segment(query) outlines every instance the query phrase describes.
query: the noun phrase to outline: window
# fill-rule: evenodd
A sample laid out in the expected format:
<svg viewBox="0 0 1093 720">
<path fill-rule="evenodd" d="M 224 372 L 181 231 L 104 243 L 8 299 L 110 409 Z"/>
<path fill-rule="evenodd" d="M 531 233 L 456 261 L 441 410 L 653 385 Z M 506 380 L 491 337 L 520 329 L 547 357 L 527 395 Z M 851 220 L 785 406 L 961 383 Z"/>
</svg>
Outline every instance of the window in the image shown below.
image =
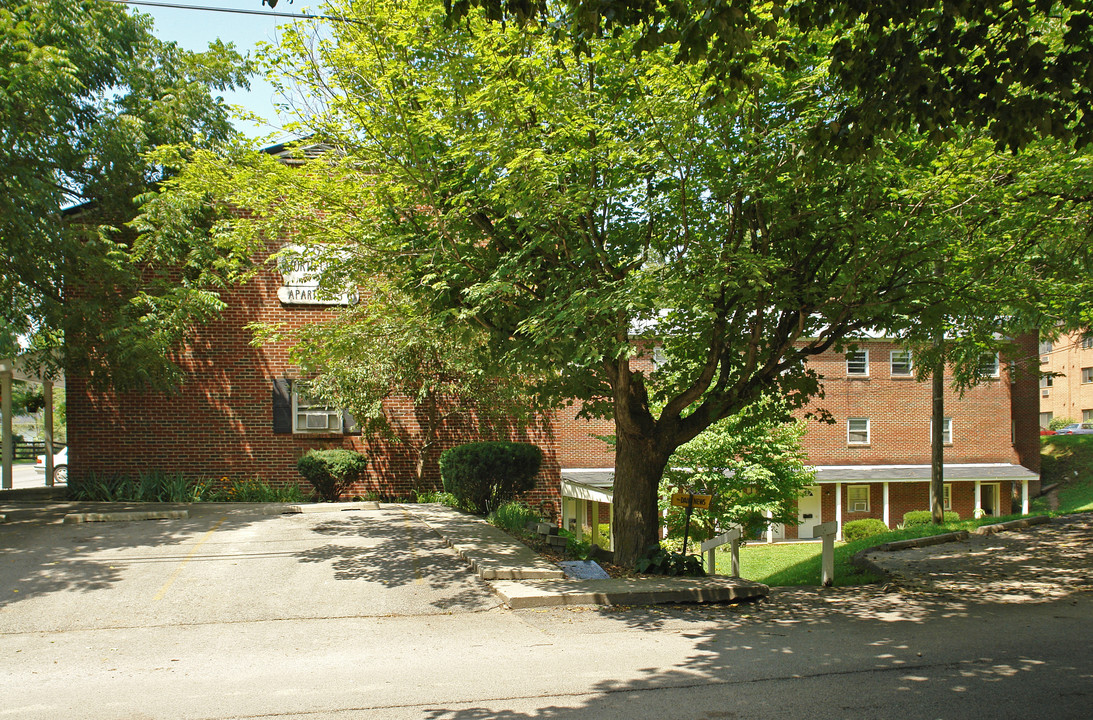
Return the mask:
<svg viewBox="0 0 1093 720">
<path fill-rule="evenodd" d="M 1050 423 L 1053 418 L 1053 412 L 1041 412 L 1039 415 L 1039 421 L 1040 427 L 1046 429 L 1049 427 Z"/>
<path fill-rule="evenodd" d="M 952 484 L 943 484 L 943 511 L 952 511 Z"/>
<path fill-rule="evenodd" d="M 847 508 L 849 512 L 870 512 L 870 489 L 868 485 L 851 485 L 847 487 Z"/>
<path fill-rule="evenodd" d="M 1040 342 L 1039 347 L 1039 354 L 1044 355 L 1051 353 L 1053 350 L 1053 345 L 1052 341 L 1049 340 Z"/>
<path fill-rule="evenodd" d="M 1040 377 L 1040 388 L 1049 388 L 1053 386 L 1053 376 L 1049 375 Z"/>
<path fill-rule="evenodd" d="M 870 420 L 867 418 L 850 418 L 848 421 L 848 434 L 847 438 L 848 444 L 855 445 L 865 445 L 870 443 Z"/>
<path fill-rule="evenodd" d="M 294 387 L 294 380 L 276 378 L 273 382 L 272 405 L 272 429 L 275 434 L 305 434 L 309 433 L 342 434 L 359 434 L 360 430 L 351 415 L 338 408 L 332 407 L 311 399 Z"/>
<path fill-rule="evenodd" d="M 1087 334 L 1082 337 L 1081 342 L 1081 349 L 1093 349 L 1093 335 Z"/>
<path fill-rule="evenodd" d="M 913 368 L 912 363 L 912 357 L 910 351 L 906 350 L 893 350 L 890 355 L 891 365 L 891 374 L 894 376 L 910 376 Z"/>
<path fill-rule="evenodd" d="M 1081 368 L 1081 383 L 1084 384 L 1093 383 L 1093 367 Z"/>
<path fill-rule="evenodd" d="M 953 420 L 950 416 L 943 419 L 942 438 L 943 445 L 951 445 L 953 441 Z M 932 419 L 930 424 L 931 432 L 930 437 L 932 441 Z"/>
<path fill-rule="evenodd" d="M 978 368 L 978 375 L 985 377 L 999 377 L 999 359 L 997 353 L 988 353 L 980 356 Z"/>
<path fill-rule="evenodd" d="M 858 350 L 847 353 L 846 358 L 848 375 L 863 376 L 868 376 L 868 350 Z"/>
<path fill-rule="evenodd" d="M 1093 421 L 1093 409 L 1082 409 L 1082 419 L 1083 423 L 1089 421 Z"/>
<path fill-rule="evenodd" d="M 343 419 L 341 410 L 310 398 L 297 392 L 293 392 L 293 412 L 294 418 L 293 433 L 341 433 L 343 429 L 342 423 Z"/>
</svg>

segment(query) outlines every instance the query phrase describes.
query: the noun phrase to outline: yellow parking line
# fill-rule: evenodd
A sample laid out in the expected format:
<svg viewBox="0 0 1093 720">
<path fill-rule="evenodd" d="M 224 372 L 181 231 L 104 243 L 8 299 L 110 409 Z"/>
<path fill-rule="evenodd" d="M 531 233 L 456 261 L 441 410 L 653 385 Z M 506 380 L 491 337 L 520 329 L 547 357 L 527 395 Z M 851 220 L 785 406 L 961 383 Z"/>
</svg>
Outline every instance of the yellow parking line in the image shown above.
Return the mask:
<svg viewBox="0 0 1093 720">
<path fill-rule="evenodd" d="M 226 520 L 226 516 L 220 519 L 197 543 L 183 561 L 179 565 L 171 576 L 161 588 L 153 600 L 158 601 L 162 599 L 168 590 L 177 578 L 183 569 L 197 552 L 198 550 L 220 526 Z"/>
</svg>

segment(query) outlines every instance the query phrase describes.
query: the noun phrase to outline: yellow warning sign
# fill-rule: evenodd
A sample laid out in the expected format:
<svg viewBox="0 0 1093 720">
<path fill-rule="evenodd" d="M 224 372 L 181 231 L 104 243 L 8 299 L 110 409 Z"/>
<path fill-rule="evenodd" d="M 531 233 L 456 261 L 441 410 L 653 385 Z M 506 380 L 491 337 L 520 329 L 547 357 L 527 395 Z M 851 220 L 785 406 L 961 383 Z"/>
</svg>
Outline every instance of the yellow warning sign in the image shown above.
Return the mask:
<svg viewBox="0 0 1093 720">
<path fill-rule="evenodd" d="M 686 493 L 674 493 L 671 498 L 671 505 L 677 507 L 709 510 L 712 499 L 712 495 L 702 495 Z"/>
</svg>

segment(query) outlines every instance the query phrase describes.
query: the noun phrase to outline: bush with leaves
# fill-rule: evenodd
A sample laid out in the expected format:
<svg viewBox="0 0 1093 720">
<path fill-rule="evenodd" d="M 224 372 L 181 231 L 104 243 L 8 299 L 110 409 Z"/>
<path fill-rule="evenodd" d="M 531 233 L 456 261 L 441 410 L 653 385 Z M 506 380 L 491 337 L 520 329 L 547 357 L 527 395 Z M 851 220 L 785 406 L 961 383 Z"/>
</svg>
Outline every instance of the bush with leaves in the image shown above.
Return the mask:
<svg viewBox="0 0 1093 720">
<path fill-rule="evenodd" d="M 928 525 L 932 522 L 932 513 L 928 510 L 910 511 L 904 514 L 903 519 L 903 524 L 904 528 L 917 526 Z M 943 523 L 956 522 L 960 520 L 959 514 L 952 511 L 945 511 L 943 514 Z"/>
<path fill-rule="evenodd" d="M 343 449 L 330 449 L 326 450 L 311 450 L 301 457 L 297 464 L 298 470 L 311 484 L 322 499 L 328 502 L 337 502 L 343 492 L 353 483 L 360 479 L 367 467 L 367 458 L 359 452 Z"/>
<path fill-rule="evenodd" d="M 1064 416 L 1054 417 L 1049 421 L 1048 428 L 1050 430 L 1057 431 L 1068 425 L 1076 423 L 1078 421 L 1072 418 Z"/>
<path fill-rule="evenodd" d="M 441 454 L 439 462 L 444 489 L 457 497 L 463 509 L 478 514 L 488 514 L 521 493 L 532 489 L 542 461 L 542 451 L 533 444 L 502 441 L 492 441 L 467 444 L 452 448 Z"/>
<path fill-rule="evenodd" d="M 700 557 L 667 550 L 656 544 L 649 547 L 641 559 L 636 563 L 635 568 L 639 573 L 674 576 L 683 576 L 702 577 L 706 575 Z"/>
<path fill-rule="evenodd" d="M 843 526 L 843 537 L 845 541 L 849 542 L 889 532 L 888 526 L 881 520 L 874 518 L 865 518 L 846 522 Z"/>
</svg>

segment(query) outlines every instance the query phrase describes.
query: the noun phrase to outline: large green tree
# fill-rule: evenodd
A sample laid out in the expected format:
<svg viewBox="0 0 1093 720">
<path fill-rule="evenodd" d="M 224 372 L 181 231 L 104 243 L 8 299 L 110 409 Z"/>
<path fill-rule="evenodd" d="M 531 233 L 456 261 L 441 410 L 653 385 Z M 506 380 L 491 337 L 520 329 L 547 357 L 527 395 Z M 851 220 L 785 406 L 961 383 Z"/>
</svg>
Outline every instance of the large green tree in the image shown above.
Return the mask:
<svg viewBox="0 0 1093 720">
<path fill-rule="evenodd" d="M 854 162 L 816 149 L 814 129 L 836 115 L 846 97 L 830 81 L 828 61 L 835 40 L 809 35 L 756 36 L 739 91 L 708 103 L 714 81 L 700 64 L 676 64 L 674 48 L 656 47 L 634 58 L 637 30 L 590 38 L 583 52 L 540 25 L 523 28 L 490 22 L 475 11 L 447 29 L 437 2 L 355 2 L 329 9 L 356 20 L 313 42 L 290 31 L 268 61 L 304 89 L 300 127 L 338 150 L 287 174 L 273 159 L 252 158 L 234 184 L 215 194 L 255 211 L 227 228 L 249 243 L 300 224 L 299 237 L 349 250 L 347 268 L 365 285 L 375 273 L 390 277 L 443 323 L 477 325 L 490 333 L 490 362 L 535 380 L 543 403 L 579 399 L 586 413 L 614 418 L 616 429 L 615 491 L 617 559 L 631 564 L 658 535 L 657 487 L 675 449 L 770 392 L 784 397 L 790 408 L 804 407 L 820 392 L 819 378 L 804 365 L 808 357 L 847 344 L 860 329 L 891 327 L 937 290 L 932 264 L 952 248 L 942 225 L 955 210 L 953 180 L 976 170 L 977 155 L 945 154 L 919 134 L 877 138 L 871 151 Z M 193 177 L 221 177 L 216 168 L 197 165 Z M 794 63 L 770 63 L 773 51 L 793 55 Z M 662 362 L 650 363 L 654 343 L 663 349 Z"/>
<path fill-rule="evenodd" d="M 145 154 L 160 145 L 183 142 L 214 145 L 232 136 L 229 110 L 214 92 L 246 82 L 244 61 L 228 46 L 217 44 L 204 53 L 192 53 L 154 38 L 148 17 L 129 14 L 123 6 L 99 0 L 15 0 L 0 7 L 0 263 L 0 324 L 7 335 L 28 339 L 44 365 L 61 361 L 60 347 L 67 344 L 69 362 L 105 382 L 147 381 L 162 385 L 173 378 L 167 352 L 192 324 L 220 308 L 214 287 L 227 276 L 223 268 L 212 268 L 217 254 L 204 246 L 180 243 L 168 232 L 141 246 L 127 223 L 137 215 L 138 199 L 164 178 L 169 169 L 149 161 Z M 208 209 L 194 206 L 188 221 L 199 224 L 208 219 Z M 156 260 L 157 270 L 149 271 L 149 259 Z"/>
<path fill-rule="evenodd" d="M 1093 16 L 1087 0 L 913 0 L 909 2 L 877 2 L 873 0 L 707 0 L 697 3 L 656 0 L 562 0 L 567 11 L 559 17 L 558 4 L 547 0 L 445 0 L 449 21 L 459 21 L 471 7 L 482 7 L 491 18 L 543 23 L 568 32 L 576 47 L 587 49 L 589 39 L 620 28 L 636 28 L 632 46 L 635 52 L 672 47 L 677 61 L 701 64 L 713 82 L 711 99 L 746 91 L 755 80 L 754 55 L 761 54 L 772 64 L 792 71 L 798 58 L 791 48 L 794 34 L 839 38 L 826 46 L 830 77 L 842 92 L 837 109 L 813 127 L 817 136 L 831 146 L 857 152 L 894 131 L 912 128 L 940 139 L 950 137 L 955 126 L 982 129 L 999 145 L 1017 149 L 1040 137 L 1052 137 L 1083 146 L 1093 141 Z"/>
</svg>

